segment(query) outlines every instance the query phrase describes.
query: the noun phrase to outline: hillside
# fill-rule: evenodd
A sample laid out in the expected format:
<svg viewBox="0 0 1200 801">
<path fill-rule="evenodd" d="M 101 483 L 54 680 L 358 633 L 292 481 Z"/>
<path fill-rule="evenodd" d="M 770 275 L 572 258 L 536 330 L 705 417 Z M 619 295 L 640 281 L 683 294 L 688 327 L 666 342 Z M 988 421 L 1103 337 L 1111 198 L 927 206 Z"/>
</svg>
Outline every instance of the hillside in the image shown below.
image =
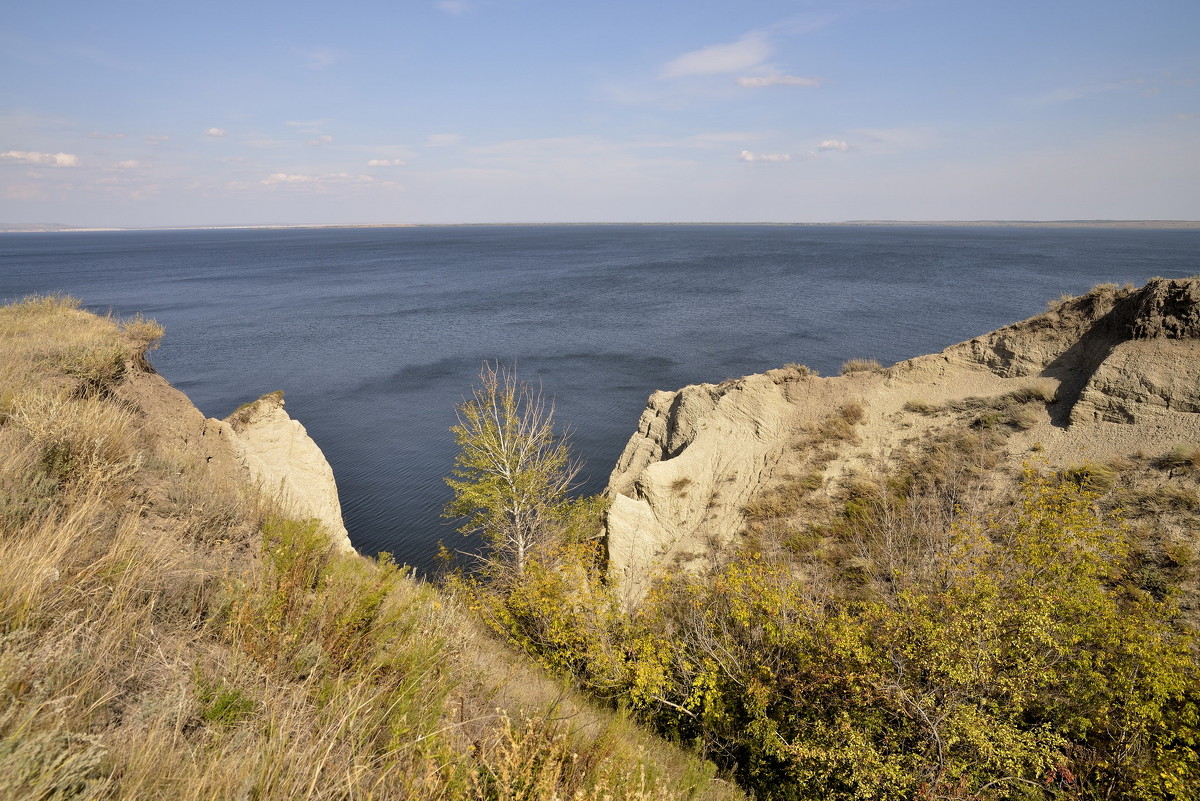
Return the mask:
<svg viewBox="0 0 1200 801">
<path fill-rule="evenodd" d="M 1047 312 L 955 346 L 885 368 L 864 359 L 848 362 L 841 376 L 825 378 L 798 364 L 718 384 L 705 384 L 653 394 L 610 479 L 607 527 L 610 573 L 630 606 L 638 602 L 656 571 L 705 570 L 748 542 L 825 524 L 849 494 L 897 472 L 982 469 L 976 501 L 1011 490 L 1026 464 L 1087 474 L 1105 490 L 1104 502 L 1155 529 L 1145 543 L 1162 567 L 1193 547 L 1200 522 L 1198 471 L 1184 467 L 1200 445 L 1200 280 L 1154 280 L 1139 289 L 1103 285 L 1080 297 L 1055 300 Z M 1200 610 L 1195 579 L 1185 570 L 1186 607 Z M 831 545 L 814 534 L 811 552 Z"/>
<path fill-rule="evenodd" d="M 0 309 L 0 677 L 0 799 L 114 798 L 643 799 L 742 797 L 731 785 L 713 778 L 713 767 L 645 733 L 623 717 L 584 698 L 495 641 L 454 599 L 412 580 L 387 559 L 361 558 L 347 546 L 329 467 L 301 426 L 286 415 L 279 395 L 268 395 L 221 420 L 208 420 L 152 370 L 147 355 L 164 331 L 152 321 L 97 318 L 68 298 L 33 298 Z"/>
</svg>

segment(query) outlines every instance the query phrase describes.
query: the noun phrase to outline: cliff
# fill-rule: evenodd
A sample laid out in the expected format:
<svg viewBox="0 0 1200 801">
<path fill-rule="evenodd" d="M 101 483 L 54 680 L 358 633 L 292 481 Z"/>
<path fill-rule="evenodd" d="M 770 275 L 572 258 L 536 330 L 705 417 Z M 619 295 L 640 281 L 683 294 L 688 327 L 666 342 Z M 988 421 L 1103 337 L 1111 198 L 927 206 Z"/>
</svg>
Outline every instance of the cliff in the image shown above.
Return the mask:
<svg viewBox="0 0 1200 801">
<path fill-rule="evenodd" d="M 955 458 L 977 458 L 995 467 L 992 480 L 1019 475 L 1022 465 L 1033 460 L 1059 471 L 1131 460 L 1145 468 L 1128 480 L 1137 498 L 1180 477 L 1154 473 L 1149 457 L 1200 444 L 1200 280 L 1154 279 L 1139 289 L 1103 285 L 1082 296 L 1053 302 L 1047 312 L 930 355 L 911 359 L 885 369 L 869 363 L 849 363 L 842 376 L 823 378 L 797 365 L 718 384 L 702 384 L 652 395 L 609 480 L 610 509 L 606 524 L 610 576 L 628 605 L 635 605 L 659 571 L 705 569 L 767 529 L 802 529 L 861 481 L 934 456 L 941 444 L 968 431 L 990 435 L 977 454 L 959 453 Z"/>
<path fill-rule="evenodd" d="M 270 393 L 242 407 L 223 420 L 205 418 L 186 397 L 153 371 L 128 369 L 114 391 L 131 409 L 136 409 L 155 441 L 200 465 L 195 469 L 221 476 L 224 481 L 254 485 L 278 503 L 282 511 L 299 519 L 316 519 L 338 549 L 352 554 L 354 550 L 342 517 L 334 474 L 320 449 L 299 422 L 290 418 L 284 409 L 283 392 Z"/>
</svg>

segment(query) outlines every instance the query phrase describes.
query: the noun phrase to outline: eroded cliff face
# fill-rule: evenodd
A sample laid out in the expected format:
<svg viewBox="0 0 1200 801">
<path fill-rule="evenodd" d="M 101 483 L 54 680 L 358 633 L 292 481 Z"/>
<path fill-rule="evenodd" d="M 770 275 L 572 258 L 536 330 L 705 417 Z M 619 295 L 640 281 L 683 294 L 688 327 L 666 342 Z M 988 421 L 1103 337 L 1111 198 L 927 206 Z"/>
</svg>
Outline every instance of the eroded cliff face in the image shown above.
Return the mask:
<svg viewBox="0 0 1200 801">
<path fill-rule="evenodd" d="M 241 408 L 217 424 L 228 426 L 237 458 L 248 470 L 253 481 L 272 494 L 298 519 L 317 518 L 337 546 L 346 551 L 354 551 L 344 524 L 334 474 L 322 452 L 301 424 L 286 414 L 282 392 L 273 392 Z"/>
<path fill-rule="evenodd" d="M 354 550 L 343 521 L 334 474 L 323 454 L 300 423 L 290 418 L 284 409 L 282 392 L 269 394 L 237 410 L 224 420 L 205 418 L 186 396 L 155 373 L 144 370 L 130 370 L 115 392 L 128 406 L 140 410 L 144 425 L 158 442 L 200 464 L 203 470 L 215 478 L 231 478 L 256 485 L 276 499 L 287 512 L 298 519 L 317 519 L 337 548 L 350 553 Z"/>
<path fill-rule="evenodd" d="M 716 385 L 704 384 L 652 395 L 609 481 L 611 505 L 606 524 L 610 575 L 629 607 L 636 604 L 658 572 L 709 568 L 747 535 L 747 505 L 781 487 L 798 483 L 830 498 L 856 477 L 885 468 L 923 435 L 957 426 L 987 424 L 987 418 L 964 412 L 1020 391 L 1053 400 L 1022 406 L 1020 423 L 1008 431 L 1002 457 L 1012 469 L 1033 458 L 1061 467 L 1143 451 L 1160 453 L 1176 446 L 1200 444 L 1200 280 L 1155 279 L 1137 291 L 1104 285 L 1081 297 L 1057 302 L 1047 312 L 961 344 L 887 368 L 822 379 L 803 368 L 785 368 Z"/>
</svg>

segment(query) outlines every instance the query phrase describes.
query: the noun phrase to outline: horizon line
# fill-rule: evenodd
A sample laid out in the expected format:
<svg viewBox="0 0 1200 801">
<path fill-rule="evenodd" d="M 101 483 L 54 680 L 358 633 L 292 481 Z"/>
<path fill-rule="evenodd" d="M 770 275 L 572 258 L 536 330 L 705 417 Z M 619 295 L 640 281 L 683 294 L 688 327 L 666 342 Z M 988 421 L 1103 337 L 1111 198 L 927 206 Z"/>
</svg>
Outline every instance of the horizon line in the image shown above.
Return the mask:
<svg viewBox="0 0 1200 801">
<path fill-rule="evenodd" d="M 1045 220 L 999 219 L 967 220 L 915 220 L 861 219 L 817 222 L 745 221 L 652 221 L 490 222 L 359 223 L 282 223 L 134 226 L 84 226 L 55 223 L 0 223 L 0 233 L 58 233 L 209 230 L 260 230 L 378 228 L 485 227 L 658 226 L 739 226 L 816 227 L 820 226 L 1015 227 L 1133 228 L 1190 229 L 1200 228 L 1200 220 L 1176 219 L 1067 219 Z"/>
</svg>

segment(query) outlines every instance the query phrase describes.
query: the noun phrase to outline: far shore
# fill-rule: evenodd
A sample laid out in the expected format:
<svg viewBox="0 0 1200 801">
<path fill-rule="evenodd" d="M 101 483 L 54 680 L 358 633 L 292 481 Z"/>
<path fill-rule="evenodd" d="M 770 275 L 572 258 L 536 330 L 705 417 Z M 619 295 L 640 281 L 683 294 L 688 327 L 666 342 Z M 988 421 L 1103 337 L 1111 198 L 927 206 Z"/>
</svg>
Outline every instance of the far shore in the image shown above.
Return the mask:
<svg viewBox="0 0 1200 801">
<path fill-rule="evenodd" d="M 139 227 L 81 227 L 52 223 L 0 223 L 0 233 L 58 233 L 146 231 L 338 229 L 434 228 L 449 227 L 621 226 L 752 226 L 805 227 L 947 227 L 970 228 L 1069 228 L 1092 229 L 1169 229 L 1192 230 L 1200 229 L 1200 220 L 955 220 L 933 221 L 873 220 L 850 220 L 826 222 L 601 222 L 407 223 L 354 224 L 350 223 L 306 224 L 207 225 Z"/>
</svg>

